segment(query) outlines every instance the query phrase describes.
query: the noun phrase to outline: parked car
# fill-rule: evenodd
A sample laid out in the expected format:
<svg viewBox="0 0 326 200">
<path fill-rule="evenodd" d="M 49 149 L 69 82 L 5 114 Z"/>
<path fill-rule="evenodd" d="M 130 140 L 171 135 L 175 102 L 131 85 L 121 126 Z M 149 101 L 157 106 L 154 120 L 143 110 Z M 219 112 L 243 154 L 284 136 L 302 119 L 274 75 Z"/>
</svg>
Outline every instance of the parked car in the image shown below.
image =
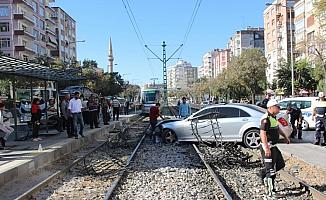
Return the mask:
<svg viewBox="0 0 326 200">
<path fill-rule="evenodd" d="M 302 115 L 304 118 L 302 125 L 302 129 L 305 130 L 314 129 L 315 127 L 315 122 L 316 121 L 312 120 L 312 111 L 313 113 L 312 107 L 316 102 L 318 99 L 318 97 L 296 97 L 292 98 L 287 98 L 280 101 L 279 102 L 282 114 L 283 113 L 285 113 L 288 104 L 294 105 L 302 110 Z"/>
<path fill-rule="evenodd" d="M 72 97 L 76 91 L 80 92 L 80 94 L 83 94 L 85 98 L 89 98 L 92 94 L 95 96 L 97 96 L 97 94 L 91 91 L 92 90 L 87 87 L 79 86 L 70 86 L 66 88 L 65 89 L 60 91 L 59 95 L 62 99 L 63 98 L 65 94 L 70 94 Z"/>
<path fill-rule="evenodd" d="M 162 137 L 164 142 L 171 143 L 178 141 L 185 141 L 194 142 L 198 141 L 192 131 L 192 127 L 191 122 L 193 118 L 198 118 L 198 133 L 203 141 L 211 142 L 215 141 L 213 133 L 208 129 L 212 129 L 209 123 L 208 117 L 198 117 L 199 116 L 204 116 L 208 113 L 217 113 L 217 120 L 219 124 L 223 141 L 230 142 L 242 142 L 246 147 L 253 148 L 257 148 L 260 143 L 260 122 L 262 117 L 266 111 L 266 109 L 253 105 L 247 104 L 227 104 L 223 105 L 220 104 L 208 106 L 202 109 L 183 120 L 178 120 L 178 119 L 159 122 L 156 129 L 162 131 Z"/>
<path fill-rule="evenodd" d="M 211 105 L 214 103 L 211 101 L 203 101 L 201 104 L 201 108 L 203 108 L 207 106 Z"/>
</svg>

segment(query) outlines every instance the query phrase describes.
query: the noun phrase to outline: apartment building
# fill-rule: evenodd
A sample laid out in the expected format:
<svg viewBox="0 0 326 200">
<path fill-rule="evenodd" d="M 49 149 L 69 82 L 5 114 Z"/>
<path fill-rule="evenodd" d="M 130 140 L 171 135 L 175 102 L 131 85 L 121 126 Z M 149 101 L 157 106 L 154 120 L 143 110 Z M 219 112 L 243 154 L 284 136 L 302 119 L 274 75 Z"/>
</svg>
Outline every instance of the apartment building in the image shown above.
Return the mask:
<svg viewBox="0 0 326 200">
<path fill-rule="evenodd" d="M 244 50 L 252 48 L 256 48 L 260 49 L 264 52 L 265 47 L 264 42 L 264 29 L 262 28 L 247 27 L 245 30 L 241 30 L 237 31 L 236 32 L 229 40 L 227 46 L 228 49 L 230 49 L 232 56 L 239 56 Z"/>
<path fill-rule="evenodd" d="M 275 0 L 271 5 L 267 6 L 264 12 L 264 21 L 265 55 L 267 59 L 268 65 L 267 71 L 266 72 L 267 80 L 271 85 L 276 76 L 276 72 L 282 61 L 287 62 L 290 57 L 291 49 L 291 33 L 292 35 L 292 43 L 293 49 L 295 48 L 294 39 L 294 16 L 293 6 L 299 0 Z"/>
<path fill-rule="evenodd" d="M 215 49 L 211 51 L 206 53 L 203 57 L 202 66 L 198 67 L 198 74 L 199 78 L 205 77 L 208 78 L 215 78 L 219 74 L 225 69 L 228 67 L 230 60 L 231 54 L 231 50 L 229 49 Z"/>
<path fill-rule="evenodd" d="M 198 72 L 199 78 L 203 78 L 204 77 L 209 78 L 213 78 L 214 76 L 214 69 L 212 59 L 213 53 L 211 52 L 206 52 L 202 58 L 202 66 L 199 67 Z"/>
<path fill-rule="evenodd" d="M 58 56 L 64 63 L 71 63 L 75 62 L 77 58 L 76 51 L 76 21 L 70 16 L 62 9 L 59 7 L 53 7 L 55 14 L 53 18 L 56 23 L 56 31 L 58 44 L 58 48 L 56 51 L 52 51 L 52 55 Z"/>
<path fill-rule="evenodd" d="M 325 39 L 326 33 L 326 25 L 320 22 L 323 20 L 314 15 L 316 14 L 314 5 L 313 0 L 299 0 L 294 6 L 295 17 L 294 21 L 295 25 L 295 48 L 296 60 L 299 60 L 307 58 L 308 60 L 313 57 L 310 55 L 315 54 L 316 49 L 320 51 L 326 51 L 326 43 Z"/>
<path fill-rule="evenodd" d="M 75 42 L 76 34 L 75 23 L 71 18 L 64 15 L 63 20 L 57 20 L 62 12 L 62 9 L 58 8 L 53 8 L 49 5 L 55 0 L 0 0 L 0 49 L 3 54 L 9 56 L 25 60 L 32 60 L 37 57 L 45 55 L 53 59 L 60 57 L 63 60 L 65 60 L 59 50 L 65 43 L 68 47 L 66 51 L 68 60 L 76 60 L 76 51 Z M 66 36 L 63 40 L 59 40 L 62 29 L 61 24 L 67 25 L 68 29 L 64 29 L 70 37 L 67 37 L 68 44 L 66 41 Z M 64 22 L 66 18 L 68 22 Z M 74 24 L 70 23 L 72 21 L 74 22 Z M 62 41 L 67 43 L 60 42 Z"/>
<path fill-rule="evenodd" d="M 183 89 L 181 90 L 189 88 L 196 80 L 197 80 L 198 76 L 197 68 L 192 66 L 189 62 L 180 60 L 176 64 L 176 65 L 169 67 L 167 71 L 167 85 L 168 89 L 172 90 Z"/>
</svg>

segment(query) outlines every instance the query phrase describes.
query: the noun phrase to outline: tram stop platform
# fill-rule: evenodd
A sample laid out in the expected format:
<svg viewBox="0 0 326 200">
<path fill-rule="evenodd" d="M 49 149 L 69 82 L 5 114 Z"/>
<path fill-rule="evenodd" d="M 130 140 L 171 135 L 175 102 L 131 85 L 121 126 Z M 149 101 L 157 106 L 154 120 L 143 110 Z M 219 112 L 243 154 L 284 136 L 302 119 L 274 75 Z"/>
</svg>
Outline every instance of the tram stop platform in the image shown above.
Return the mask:
<svg viewBox="0 0 326 200">
<path fill-rule="evenodd" d="M 83 146 L 92 143 L 98 139 L 105 138 L 103 136 L 116 128 L 120 128 L 123 123 L 138 119 L 138 114 L 133 114 L 131 115 L 121 115 L 119 121 L 109 122 L 109 125 L 100 124 L 100 128 L 91 129 L 86 125 L 84 129 L 84 133 L 85 137 L 83 138 L 79 136 L 79 139 L 71 138 L 67 138 L 66 132 L 58 134 L 56 130 L 51 132 L 56 132 L 56 134 L 48 134 L 44 137 L 40 132 L 40 136 L 43 140 L 35 142 L 30 139 L 23 141 L 7 141 L 5 150 L 0 150 L 0 187 L 6 183 L 16 178 L 26 176 L 35 170 L 45 166 L 79 149 Z M 44 151 L 38 151 L 40 143 Z"/>
</svg>

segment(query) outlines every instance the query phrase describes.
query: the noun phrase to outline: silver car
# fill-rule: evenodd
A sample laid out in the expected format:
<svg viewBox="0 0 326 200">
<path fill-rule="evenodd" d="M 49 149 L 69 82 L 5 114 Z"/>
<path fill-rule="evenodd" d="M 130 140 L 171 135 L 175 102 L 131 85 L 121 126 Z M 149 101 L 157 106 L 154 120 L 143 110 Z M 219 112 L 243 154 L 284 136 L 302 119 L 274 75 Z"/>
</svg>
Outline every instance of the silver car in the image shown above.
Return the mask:
<svg viewBox="0 0 326 200">
<path fill-rule="evenodd" d="M 222 137 L 222 141 L 242 142 L 246 147 L 253 148 L 258 148 L 260 141 L 260 122 L 263 115 L 266 111 L 265 109 L 254 105 L 244 104 L 227 104 L 223 105 L 214 105 L 206 107 L 193 114 L 187 118 L 182 120 L 169 120 L 160 122 L 157 126 L 162 132 L 162 137 L 164 142 L 171 143 L 178 141 L 185 141 L 194 142 L 198 141 L 193 131 L 193 119 L 197 119 L 197 126 L 198 134 L 203 141 L 215 141 L 214 135 L 211 130 L 212 130 L 210 118 L 206 113 L 216 113 L 219 126 Z"/>
</svg>

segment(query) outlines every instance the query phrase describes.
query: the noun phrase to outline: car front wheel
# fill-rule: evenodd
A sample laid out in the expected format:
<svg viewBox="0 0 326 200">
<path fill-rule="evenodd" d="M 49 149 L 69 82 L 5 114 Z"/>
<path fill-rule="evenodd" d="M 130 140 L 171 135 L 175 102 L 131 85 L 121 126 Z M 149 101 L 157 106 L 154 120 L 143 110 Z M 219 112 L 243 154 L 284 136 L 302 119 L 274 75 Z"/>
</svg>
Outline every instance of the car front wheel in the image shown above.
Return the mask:
<svg viewBox="0 0 326 200">
<path fill-rule="evenodd" d="M 175 142 L 176 142 L 177 138 L 176 139 L 176 135 L 173 130 L 169 129 L 164 129 L 163 132 L 162 136 L 164 144 L 165 143 L 171 144 Z"/>
<path fill-rule="evenodd" d="M 252 130 L 248 130 L 244 135 L 243 138 L 243 142 L 245 146 L 245 147 L 253 149 L 255 149 L 259 147 L 261 141 L 260 138 L 260 131 L 257 129 L 250 129 Z"/>
</svg>

